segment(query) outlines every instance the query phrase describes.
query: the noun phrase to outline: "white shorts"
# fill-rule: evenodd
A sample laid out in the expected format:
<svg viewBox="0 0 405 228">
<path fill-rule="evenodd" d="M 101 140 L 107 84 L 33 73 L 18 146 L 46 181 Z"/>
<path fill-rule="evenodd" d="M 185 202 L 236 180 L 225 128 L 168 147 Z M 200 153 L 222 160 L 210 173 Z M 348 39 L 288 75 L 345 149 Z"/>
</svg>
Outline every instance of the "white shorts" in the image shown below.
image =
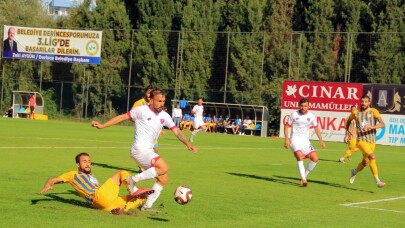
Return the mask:
<svg viewBox="0 0 405 228">
<path fill-rule="evenodd" d="M 205 125 L 204 121 L 201 119 L 194 119 L 193 126 L 194 130 L 196 130 L 200 128 L 200 127 Z"/>
<path fill-rule="evenodd" d="M 293 153 L 294 152 L 301 151 L 304 157 L 315 151 L 315 149 L 311 144 L 309 140 L 301 140 L 293 139 L 295 140 L 291 140 L 291 144 L 290 147 Z"/>
<path fill-rule="evenodd" d="M 148 149 L 146 150 L 131 150 L 130 155 L 133 160 L 137 163 L 139 167 L 143 168 L 145 170 L 151 168 L 149 167 L 154 167 L 154 166 L 156 162 L 160 157 L 153 149 Z"/>
</svg>

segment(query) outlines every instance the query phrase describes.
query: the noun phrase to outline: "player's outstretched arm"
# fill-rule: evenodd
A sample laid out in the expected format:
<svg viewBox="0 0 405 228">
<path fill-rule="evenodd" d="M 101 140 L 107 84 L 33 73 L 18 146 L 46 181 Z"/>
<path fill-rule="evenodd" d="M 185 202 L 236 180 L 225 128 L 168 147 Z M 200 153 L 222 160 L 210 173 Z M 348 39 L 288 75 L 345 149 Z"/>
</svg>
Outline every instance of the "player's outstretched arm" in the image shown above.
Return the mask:
<svg viewBox="0 0 405 228">
<path fill-rule="evenodd" d="M 112 118 L 103 124 L 100 123 L 96 121 L 92 121 L 91 125 L 93 126 L 91 127 L 97 127 L 95 128 L 101 129 L 117 124 L 125 120 L 128 120 L 130 118 L 127 113 L 125 113 Z"/>
<path fill-rule="evenodd" d="M 59 183 L 63 182 L 63 180 L 59 177 L 56 177 L 48 179 L 44 186 L 40 192 L 37 194 L 42 194 L 48 191 L 49 190 L 54 190 L 53 185 Z"/>
<path fill-rule="evenodd" d="M 176 128 L 172 129 L 172 131 L 177 138 L 187 146 L 188 150 L 193 152 L 195 155 L 198 151 L 196 147 L 195 147 L 189 142 L 180 129 Z"/>
</svg>

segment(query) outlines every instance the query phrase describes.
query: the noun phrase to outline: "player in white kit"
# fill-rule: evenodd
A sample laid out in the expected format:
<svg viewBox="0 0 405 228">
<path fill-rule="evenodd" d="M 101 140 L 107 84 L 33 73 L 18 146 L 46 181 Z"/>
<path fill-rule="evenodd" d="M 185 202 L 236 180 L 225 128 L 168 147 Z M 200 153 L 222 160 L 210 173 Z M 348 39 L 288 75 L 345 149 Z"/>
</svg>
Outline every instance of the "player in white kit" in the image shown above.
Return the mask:
<svg viewBox="0 0 405 228">
<path fill-rule="evenodd" d="M 129 112 L 115 117 L 102 124 L 95 121 L 92 122 L 92 126 L 100 129 L 111 126 L 126 120 L 133 119 L 135 126 L 135 133 L 134 140 L 130 152 L 131 157 L 135 160 L 138 165 L 145 170 L 139 174 L 126 178 L 129 184 L 128 188 L 132 195 L 141 190 L 136 187 L 136 183 L 142 181 L 157 178 L 157 180 L 152 188 L 154 192 L 150 194 L 142 208 L 142 210 L 159 212 L 153 208 L 153 203 L 156 201 L 164 187 L 168 181 L 168 177 L 167 173 L 169 168 L 167 164 L 153 149 L 155 143 L 161 132 L 163 127 L 169 128 L 179 140 L 185 144 L 188 150 L 197 153 L 197 149 L 189 142 L 180 129 L 177 128 L 169 114 L 163 111 L 165 100 L 165 93 L 159 89 L 156 89 L 151 92 L 151 101 L 149 105 L 145 106 L 140 106 L 130 110 Z"/>
<path fill-rule="evenodd" d="M 323 142 L 321 133 L 316 118 L 312 113 L 308 111 L 309 107 L 309 102 L 307 98 L 302 98 L 299 102 L 299 109 L 291 114 L 288 119 L 284 127 L 284 132 L 285 140 L 284 147 L 288 149 L 290 147 L 297 161 L 297 166 L 301 180 L 300 182 L 301 186 L 307 186 L 307 177 L 310 172 L 314 169 L 316 165 L 318 160 L 318 156 L 316 152 L 309 139 L 309 134 L 310 128 L 314 128 L 319 141 L 322 148 L 325 148 L 325 143 Z M 307 158 L 311 159 L 306 168 L 305 169 L 303 160 Z M 289 135 L 289 128 L 292 128 L 290 138 Z"/>
<path fill-rule="evenodd" d="M 190 142 L 193 142 L 194 136 L 196 136 L 197 133 L 202 130 L 206 131 L 205 121 L 204 123 L 203 118 L 204 106 L 202 105 L 203 103 L 203 98 L 199 97 L 201 98 L 198 98 L 197 103 L 193 108 L 192 111 L 193 116 L 194 114 L 193 130 L 192 134 L 191 132 Z"/>
</svg>

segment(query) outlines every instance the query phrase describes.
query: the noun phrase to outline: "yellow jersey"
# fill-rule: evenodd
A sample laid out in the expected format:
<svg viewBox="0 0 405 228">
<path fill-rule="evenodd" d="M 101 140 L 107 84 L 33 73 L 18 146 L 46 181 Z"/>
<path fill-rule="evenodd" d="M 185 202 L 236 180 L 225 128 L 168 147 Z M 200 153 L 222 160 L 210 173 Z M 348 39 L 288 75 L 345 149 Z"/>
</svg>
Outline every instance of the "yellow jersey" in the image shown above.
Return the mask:
<svg viewBox="0 0 405 228">
<path fill-rule="evenodd" d="M 144 98 L 142 98 L 138 100 L 133 104 L 132 109 L 139 106 L 148 105 L 148 104 Z"/>
<path fill-rule="evenodd" d="M 93 204 L 94 200 L 94 196 L 95 192 L 100 186 L 98 181 L 93 175 L 84 173 L 77 171 L 70 171 L 59 176 L 63 181 L 65 183 L 67 182 L 72 185 L 72 186 L 80 196 L 84 198 L 91 204 Z"/>
<path fill-rule="evenodd" d="M 348 119 L 348 121 L 350 121 L 354 119 L 356 121 L 357 131 L 357 137 L 358 141 L 362 141 L 370 143 L 375 143 L 376 141 L 376 131 L 375 129 L 369 130 L 365 130 L 364 127 L 367 124 L 371 126 L 375 126 L 377 123 L 377 119 L 380 118 L 380 114 L 378 110 L 374 108 L 369 108 L 366 110 L 362 111 L 358 110 L 354 110 L 351 114 Z"/>
</svg>

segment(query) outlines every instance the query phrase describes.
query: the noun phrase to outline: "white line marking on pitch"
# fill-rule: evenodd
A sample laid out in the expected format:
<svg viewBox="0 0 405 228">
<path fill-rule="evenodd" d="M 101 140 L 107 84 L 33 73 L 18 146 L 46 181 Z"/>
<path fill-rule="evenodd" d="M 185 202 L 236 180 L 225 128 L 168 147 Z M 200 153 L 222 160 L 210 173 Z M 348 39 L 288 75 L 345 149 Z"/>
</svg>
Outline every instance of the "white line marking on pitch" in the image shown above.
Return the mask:
<svg viewBox="0 0 405 228">
<path fill-rule="evenodd" d="M 399 213 L 405 213 L 405 211 L 391 210 L 387 209 L 375 208 L 362 206 L 358 206 L 356 205 L 366 204 L 375 203 L 391 201 L 402 199 L 405 199 L 405 196 L 400 197 L 390 198 L 378 200 L 366 201 L 354 203 L 340 204 L 338 205 L 343 206 L 352 207 L 356 208 L 369 209 L 374 210 L 387 211 Z"/>
</svg>

